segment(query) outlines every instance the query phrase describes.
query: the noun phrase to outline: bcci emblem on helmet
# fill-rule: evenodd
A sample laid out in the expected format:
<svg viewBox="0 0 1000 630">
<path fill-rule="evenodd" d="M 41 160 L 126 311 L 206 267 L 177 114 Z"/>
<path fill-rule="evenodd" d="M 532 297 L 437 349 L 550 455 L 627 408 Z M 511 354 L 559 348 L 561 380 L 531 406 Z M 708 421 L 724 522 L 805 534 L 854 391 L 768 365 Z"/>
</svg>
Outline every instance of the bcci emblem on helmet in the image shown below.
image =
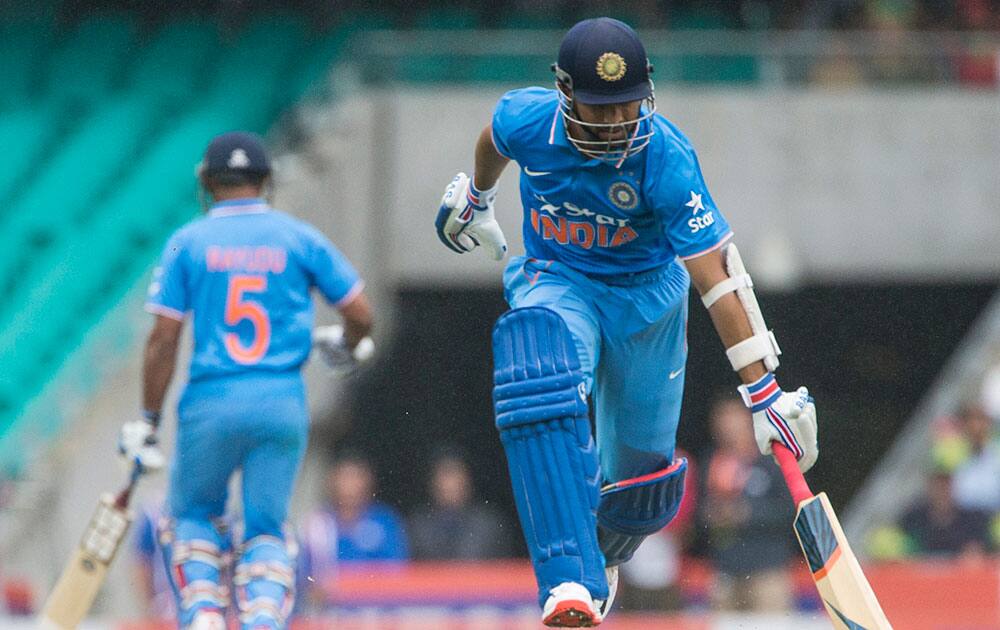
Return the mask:
<svg viewBox="0 0 1000 630">
<path fill-rule="evenodd" d="M 636 190 L 628 183 L 619 181 L 613 184 L 610 188 L 608 193 L 610 199 L 614 205 L 623 210 L 632 210 L 636 208 L 638 204 L 638 196 Z"/>
<path fill-rule="evenodd" d="M 627 68 L 626 60 L 620 54 L 613 52 L 604 52 L 598 59 L 596 65 L 596 70 L 599 77 L 605 81 L 613 82 L 622 79 L 625 75 Z"/>
</svg>

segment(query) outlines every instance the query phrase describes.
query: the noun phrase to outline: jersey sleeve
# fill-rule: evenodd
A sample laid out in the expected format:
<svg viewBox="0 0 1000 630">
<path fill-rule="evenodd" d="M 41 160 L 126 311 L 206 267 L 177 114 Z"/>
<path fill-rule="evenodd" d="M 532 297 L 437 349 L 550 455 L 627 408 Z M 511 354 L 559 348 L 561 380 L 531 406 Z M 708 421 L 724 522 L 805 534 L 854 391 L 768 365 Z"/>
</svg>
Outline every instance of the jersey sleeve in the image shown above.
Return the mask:
<svg viewBox="0 0 1000 630">
<path fill-rule="evenodd" d="M 499 100 L 495 108 L 492 120 L 492 137 L 494 146 L 500 154 L 509 159 L 517 161 L 524 156 L 525 151 L 531 151 L 533 143 L 543 128 L 547 130 L 554 113 L 557 109 L 554 91 L 536 87 L 518 89 L 507 92 Z"/>
<path fill-rule="evenodd" d="M 512 134 L 516 121 L 511 119 L 510 110 L 516 91 L 505 93 L 498 102 L 495 108 L 492 119 L 492 137 L 494 146 L 499 153 L 509 159 L 516 159 L 511 146 Z"/>
<path fill-rule="evenodd" d="M 330 304 L 337 307 L 347 304 L 363 290 L 364 284 L 356 270 L 342 253 L 318 230 L 309 229 L 306 236 L 309 241 L 305 264 L 314 284 Z"/>
<path fill-rule="evenodd" d="M 671 155 L 660 160 L 661 171 L 652 184 L 653 206 L 660 220 L 664 236 L 681 259 L 694 258 L 714 250 L 725 244 L 733 236 L 730 227 L 713 200 L 703 177 L 695 151 L 688 145 L 682 145 Z"/>
<path fill-rule="evenodd" d="M 184 246 L 183 236 L 177 233 L 170 238 L 162 253 L 159 264 L 154 270 L 152 280 L 149 286 L 145 310 L 151 313 L 182 321 L 190 307 L 190 298 L 188 288 L 189 258 Z"/>
</svg>

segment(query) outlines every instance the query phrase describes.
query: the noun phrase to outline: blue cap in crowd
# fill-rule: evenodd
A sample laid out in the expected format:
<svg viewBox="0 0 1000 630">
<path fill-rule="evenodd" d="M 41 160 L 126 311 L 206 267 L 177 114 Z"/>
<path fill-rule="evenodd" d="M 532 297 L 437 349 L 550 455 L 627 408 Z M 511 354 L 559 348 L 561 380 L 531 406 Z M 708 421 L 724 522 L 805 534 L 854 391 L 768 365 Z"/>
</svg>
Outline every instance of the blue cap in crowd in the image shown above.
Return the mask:
<svg viewBox="0 0 1000 630">
<path fill-rule="evenodd" d="M 580 21 L 569 30 L 561 43 L 556 68 L 557 78 L 572 89 L 573 99 L 585 104 L 596 105 L 642 100 L 651 96 L 652 86 L 649 76 L 650 68 L 644 47 L 635 31 L 625 23 L 611 18 L 602 17 Z"/>
</svg>

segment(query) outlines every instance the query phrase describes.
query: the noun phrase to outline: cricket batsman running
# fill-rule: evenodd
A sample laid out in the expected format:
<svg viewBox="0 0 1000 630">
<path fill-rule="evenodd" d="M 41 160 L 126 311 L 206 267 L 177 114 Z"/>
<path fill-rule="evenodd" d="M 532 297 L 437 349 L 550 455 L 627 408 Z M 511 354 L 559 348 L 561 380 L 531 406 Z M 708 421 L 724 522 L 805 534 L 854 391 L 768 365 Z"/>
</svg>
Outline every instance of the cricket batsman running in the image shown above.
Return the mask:
<svg viewBox="0 0 1000 630">
<path fill-rule="evenodd" d="M 785 393 L 774 379 L 779 347 L 764 322 L 728 225 L 709 194 L 694 151 L 686 136 L 656 111 L 649 59 L 635 31 L 618 20 L 599 18 L 579 22 L 564 36 L 555 66 L 556 89 L 528 88 L 505 93 L 476 143 L 474 177 L 459 173 L 447 188 L 436 221 L 437 234 L 447 247 L 461 254 L 481 245 L 499 261 L 507 249 L 493 210 L 499 176 L 511 159 L 519 163 L 525 255 L 512 258 L 504 272 L 505 296 L 512 309 L 499 318 L 493 331 L 496 423 L 504 446 L 520 520 L 536 575 L 544 624 L 557 627 L 597 626 L 611 607 L 621 563 L 628 561 L 643 539 L 668 524 L 679 508 L 687 462 L 673 457 L 684 382 L 688 291 L 692 281 L 699 292 L 742 384 L 739 389 L 753 416 L 755 436 L 762 453 L 768 454 L 775 439 L 793 451 L 804 472 L 818 457 L 815 407 L 805 388 Z M 596 444 L 588 423 L 588 393 L 595 407 Z"/>
<path fill-rule="evenodd" d="M 170 237 L 150 287 L 146 309 L 157 316 L 143 354 L 143 417 L 124 423 L 118 449 L 131 461 L 154 471 L 164 464 L 155 440 L 165 394 L 172 378 L 183 322 L 192 320 L 194 347 L 188 383 L 179 402 L 177 440 L 169 484 L 168 521 L 158 532 L 177 602 L 179 627 L 197 630 L 224 630 L 230 590 L 225 578 L 229 573 L 228 558 L 233 555 L 232 584 L 242 629 L 284 629 L 294 601 L 294 570 L 283 526 L 293 485 L 305 449 L 308 423 L 306 400 L 300 370 L 313 344 L 313 308 L 309 291 L 315 286 L 341 313 L 345 325 L 316 330 L 317 345 L 327 361 L 340 368 L 349 368 L 370 349 L 371 310 L 358 274 L 340 252 L 314 227 L 269 207 L 264 197 L 272 170 L 261 140 L 250 133 L 232 132 L 213 138 L 199 166 L 200 184 L 212 201 L 206 216 L 184 226 Z M 245 522 L 243 544 L 234 551 L 222 523 L 230 476 L 242 470 L 242 506 Z"/>
</svg>

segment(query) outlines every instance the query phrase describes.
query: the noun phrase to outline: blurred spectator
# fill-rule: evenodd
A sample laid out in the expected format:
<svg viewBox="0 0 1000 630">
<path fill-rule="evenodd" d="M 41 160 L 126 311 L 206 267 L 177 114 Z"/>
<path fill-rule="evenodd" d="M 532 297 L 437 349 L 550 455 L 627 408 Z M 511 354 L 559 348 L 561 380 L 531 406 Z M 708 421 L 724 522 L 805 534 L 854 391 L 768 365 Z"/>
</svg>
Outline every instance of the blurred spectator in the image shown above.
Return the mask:
<svg viewBox="0 0 1000 630">
<path fill-rule="evenodd" d="M 145 615 L 150 618 L 168 620 L 174 616 L 174 597 L 166 572 L 165 561 L 157 537 L 157 526 L 163 515 L 164 497 L 162 496 L 146 502 L 140 507 L 138 516 L 134 526 L 133 545 L 135 563 L 133 570 L 135 588 Z"/>
<path fill-rule="evenodd" d="M 454 451 L 438 455 L 433 463 L 430 481 L 431 504 L 413 515 L 409 523 L 409 530 L 414 558 L 424 560 L 472 560 L 498 558 L 505 555 L 509 546 L 508 535 L 510 530 L 504 530 L 501 517 L 496 510 L 480 501 L 473 501 L 473 484 L 466 461 Z"/>
<path fill-rule="evenodd" d="M 993 421 L 979 405 L 973 405 L 962 409 L 959 418 L 959 428 L 967 446 L 967 457 L 953 470 L 953 491 L 956 504 L 963 509 L 1000 512 L 1000 444 L 996 443 Z"/>
<path fill-rule="evenodd" d="M 989 547 L 989 515 L 981 511 L 964 509 L 958 506 L 953 499 L 951 475 L 945 470 L 935 469 L 928 480 L 927 496 L 905 514 L 899 525 L 907 537 L 907 550 L 917 553 L 950 556 L 960 555 L 968 558 L 981 556 Z"/>
<path fill-rule="evenodd" d="M 301 545 L 298 567 L 304 602 L 307 607 L 329 604 L 329 586 L 339 563 L 385 561 L 405 561 L 409 555 L 402 519 L 393 508 L 374 500 L 375 492 L 374 473 L 368 460 L 359 454 L 350 454 L 339 457 L 329 468 L 325 480 L 325 501 L 323 506 L 306 516 L 300 537 Z"/>
<path fill-rule="evenodd" d="M 302 563 L 311 567 L 310 574 L 315 577 L 339 562 L 382 560 L 406 560 L 409 555 L 402 520 L 396 510 L 375 500 L 375 477 L 368 460 L 359 455 L 350 454 L 337 459 L 326 473 L 326 505 L 306 517 L 302 540 L 303 544 Z"/>
<path fill-rule="evenodd" d="M 751 414 L 739 400 L 727 398 L 715 402 L 710 413 L 711 432 L 716 446 L 708 461 L 701 504 L 703 521 L 708 530 L 709 555 L 717 571 L 717 582 L 713 596 L 715 607 L 723 609 L 777 611 L 788 610 L 792 603 L 792 585 L 786 570 L 794 552 L 788 534 L 788 525 L 793 519 L 792 505 L 777 466 L 759 453 L 754 437 Z"/>
<path fill-rule="evenodd" d="M 631 560 L 620 567 L 621 577 L 620 592 L 616 601 L 616 608 L 627 611 L 642 610 L 675 610 L 681 608 L 683 603 L 679 587 L 680 570 L 683 551 L 689 541 L 696 509 L 697 482 L 696 467 L 692 458 L 681 449 L 676 449 L 675 458 L 688 457 L 688 466 L 684 486 L 684 494 L 678 513 L 666 528 L 644 540 Z"/>
</svg>

